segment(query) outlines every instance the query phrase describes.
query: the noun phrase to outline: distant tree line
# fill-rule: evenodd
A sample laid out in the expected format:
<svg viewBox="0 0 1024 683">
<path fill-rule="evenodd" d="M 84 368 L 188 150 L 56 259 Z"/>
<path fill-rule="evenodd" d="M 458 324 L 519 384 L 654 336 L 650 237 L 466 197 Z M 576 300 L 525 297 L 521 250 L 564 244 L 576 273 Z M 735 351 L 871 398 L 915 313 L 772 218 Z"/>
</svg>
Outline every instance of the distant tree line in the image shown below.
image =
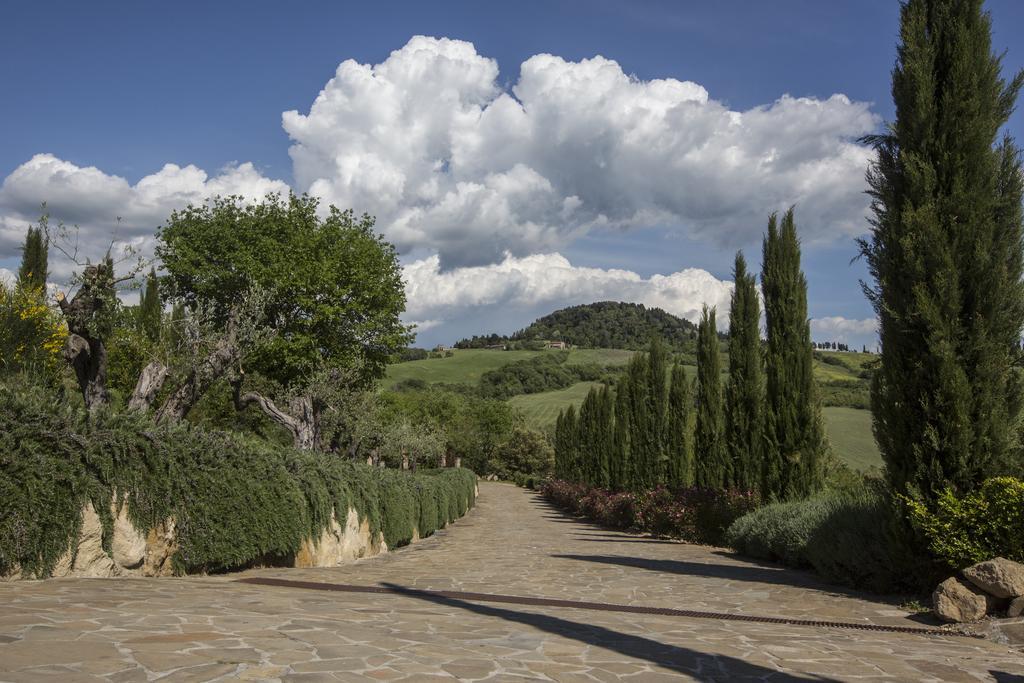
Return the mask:
<svg viewBox="0 0 1024 683">
<path fill-rule="evenodd" d="M 767 342 L 761 342 L 759 323 L 761 313 L 755 275 L 748 273 L 742 253 L 737 254 L 729 326 L 728 382 L 722 382 L 722 350 L 714 309 L 704 308 L 697 330 L 697 375 L 691 383 L 678 359 L 671 364 L 666 346 L 657 335 L 651 338 L 647 352 L 635 354 L 617 385 L 591 390 L 578 410 L 571 406 L 557 417 L 554 434 L 555 468 L 557 477 L 618 490 L 644 490 L 659 485 L 674 487 L 736 488 L 757 491 L 766 499 L 802 498 L 822 486 L 824 438 L 812 371 L 813 361 L 807 310 L 806 281 L 800 267 L 800 252 L 792 209 L 779 220 L 773 214 L 764 239 L 761 281 L 767 325 Z"/>
</svg>

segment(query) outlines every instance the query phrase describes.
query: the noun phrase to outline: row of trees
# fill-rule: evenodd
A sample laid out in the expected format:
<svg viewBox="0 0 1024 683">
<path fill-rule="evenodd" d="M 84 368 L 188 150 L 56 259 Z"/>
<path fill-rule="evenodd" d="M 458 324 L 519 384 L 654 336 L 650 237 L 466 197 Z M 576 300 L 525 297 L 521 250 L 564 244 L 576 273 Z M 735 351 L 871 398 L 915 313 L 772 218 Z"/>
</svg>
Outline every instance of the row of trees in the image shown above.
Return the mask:
<svg viewBox="0 0 1024 683">
<path fill-rule="evenodd" d="M 760 331 L 760 303 L 754 274 L 749 273 L 742 253 L 737 254 L 734 273 L 735 285 L 730 308 L 728 378 L 723 386 L 721 354 L 715 309 L 704 309 L 697 333 L 697 373 L 692 385 L 680 361 L 671 365 L 660 339 L 653 338 L 647 353 L 635 355 L 614 391 L 606 385 L 589 393 L 578 412 L 573 406 L 559 415 L 555 429 L 556 476 L 615 489 L 641 490 L 658 485 L 757 490 L 766 498 L 785 499 L 805 496 L 821 486 L 825 445 L 812 371 L 813 362 L 807 313 L 806 282 L 800 266 L 800 251 L 792 208 L 780 220 L 773 214 L 764 239 L 761 285 L 766 307 L 767 340 L 762 342 Z"/>
</svg>

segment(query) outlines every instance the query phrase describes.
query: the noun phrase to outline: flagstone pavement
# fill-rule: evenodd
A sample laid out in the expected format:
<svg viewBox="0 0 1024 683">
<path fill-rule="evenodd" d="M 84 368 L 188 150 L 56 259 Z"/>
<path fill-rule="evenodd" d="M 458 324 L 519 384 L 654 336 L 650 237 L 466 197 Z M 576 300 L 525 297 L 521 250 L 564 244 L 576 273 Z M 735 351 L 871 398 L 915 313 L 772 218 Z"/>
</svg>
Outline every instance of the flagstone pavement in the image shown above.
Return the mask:
<svg viewBox="0 0 1024 683">
<path fill-rule="evenodd" d="M 465 518 L 413 546 L 345 566 L 313 569 L 259 569 L 219 576 L 152 579 L 64 579 L 0 584 L 0 681 L 420 680 L 561 681 L 840 681 L 855 680 L 1024 682 L 1024 653 L 1005 644 L 948 635 L 922 635 L 486 602 L 442 596 L 429 591 L 461 591 L 775 617 L 885 625 L 922 626 L 894 604 L 821 584 L 808 574 L 744 560 L 717 549 L 626 535 L 572 519 L 547 506 L 537 495 L 505 484 L 482 483 L 478 506 Z M 238 583 L 236 579 L 256 577 L 415 589 L 402 595 L 340 592 Z"/>
</svg>

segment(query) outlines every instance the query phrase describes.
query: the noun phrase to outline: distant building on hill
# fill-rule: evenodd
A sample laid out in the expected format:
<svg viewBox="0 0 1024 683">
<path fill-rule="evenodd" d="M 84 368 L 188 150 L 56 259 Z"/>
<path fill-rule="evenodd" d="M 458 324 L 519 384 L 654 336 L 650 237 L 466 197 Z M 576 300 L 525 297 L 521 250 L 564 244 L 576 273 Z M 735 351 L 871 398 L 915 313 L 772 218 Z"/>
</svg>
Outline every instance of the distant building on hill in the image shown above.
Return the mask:
<svg viewBox="0 0 1024 683">
<path fill-rule="evenodd" d="M 563 350 L 568 348 L 568 344 L 563 341 L 547 341 L 546 344 L 546 348 L 553 349 L 559 349 Z"/>
</svg>

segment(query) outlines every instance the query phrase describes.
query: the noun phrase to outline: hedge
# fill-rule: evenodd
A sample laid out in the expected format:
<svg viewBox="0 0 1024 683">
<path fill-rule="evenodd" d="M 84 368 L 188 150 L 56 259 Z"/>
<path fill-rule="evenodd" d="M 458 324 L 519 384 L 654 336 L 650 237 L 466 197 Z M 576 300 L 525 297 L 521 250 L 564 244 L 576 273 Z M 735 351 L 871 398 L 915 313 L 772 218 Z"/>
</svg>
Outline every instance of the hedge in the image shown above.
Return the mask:
<svg viewBox="0 0 1024 683">
<path fill-rule="evenodd" d="M 264 562 L 284 561 L 298 551 L 304 539 L 319 537 L 334 515 L 343 526 L 350 506 L 369 522 L 372 534 L 381 532 L 389 548 L 410 543 L 415 527 L 423 537 L 462 515 L 475 503 L 476 474 L 466 469 L 409 472 L 374 468 L 333 455 L 287 449 L 244 434 L 211 431 L 188 425 L 157 426 L 144 416 L 103 412 L 90 417 L 40 389 L 16 389 L 0 383 L 0 576 L 20 567 L 25 576 L 48 577 L 58 559 L 72 546 L 80 529 L 82 508 L 90 501 L 103 523 L 105 548 L 109 549 L 113 526 L 111 504 L 126 505 L 129 519 L 140 529 L 150 529 L 169 517 L 176 519 L 178 550 L 172 561 L 177 572 L 222 571 Z"/>
<path fill-rule="evenodd" d="M 805 500 L 766 505 L 736 520 L 725 534 L 725 544 L 744 555 L 779 562 L 792 567 L 811 569 L 830 582 L 882 593 L 918 592 L 931 590 L 941 577 L 941 572 L 928 552 L 923 539 L 907 525 L 899 507 L 880 482 L 868 482 L 848 491 L 827 491 Z"/>
</svg>

